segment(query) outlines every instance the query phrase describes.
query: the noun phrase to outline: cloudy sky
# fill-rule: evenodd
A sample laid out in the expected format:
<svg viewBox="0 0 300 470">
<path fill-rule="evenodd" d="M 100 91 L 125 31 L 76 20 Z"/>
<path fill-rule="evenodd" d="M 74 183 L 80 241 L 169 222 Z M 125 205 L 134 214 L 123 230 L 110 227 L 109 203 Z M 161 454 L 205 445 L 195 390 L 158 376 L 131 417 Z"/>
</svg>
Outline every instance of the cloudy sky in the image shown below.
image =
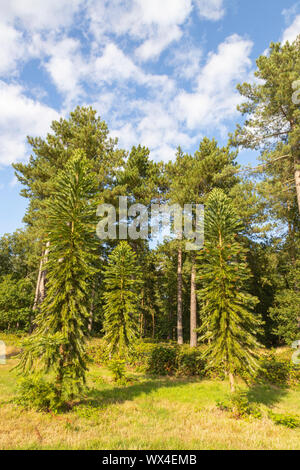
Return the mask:
<svg viewBox="0 0 300 470">
<path fill-rule="evenodd" d="M 26 203 L 19 195 L 20 190 L 11 167 L 12 162 L 27 160 L 31 150 L 26 146 L 26 135 L 45 135 L 52 120 L 67 115 L 76 105 L 91 104 L 108 124 L 111 134 L 118 137 L 120 146 L 127 149 L 138 142 L 149 147 L 153 159 L 166 161 L 173 158 L 176 146 L 181 145 L 185 151 L 193 152 L 204 135 L 215 136 L 221 145 L 226 143 L 228 132 L 233 130 L 239 118 L 235 108 L 240 99 L 235 88 L 237 83 L 252 80 L 256 58 L 267 50 L 270 41 L 293 40 L 300 31 L 300 3 L 293 0 L 28 0 L 0 0 L 0 234 L 13 231 L 20 226 Z M 256 155 L 249 152 L 242 152 L 239 158 L 240 163 L 254 163 Z"/>
</svg>

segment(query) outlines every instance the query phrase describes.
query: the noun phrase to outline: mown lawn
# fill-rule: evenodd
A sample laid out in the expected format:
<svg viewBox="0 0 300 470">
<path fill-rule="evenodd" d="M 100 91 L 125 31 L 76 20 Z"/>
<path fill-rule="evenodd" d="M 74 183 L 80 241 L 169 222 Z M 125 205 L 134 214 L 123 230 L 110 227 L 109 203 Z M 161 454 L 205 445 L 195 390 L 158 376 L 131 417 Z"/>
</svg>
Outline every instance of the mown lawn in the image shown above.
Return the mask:
<svg viewBox="0 0 300 470">
<path fill-rule="evenodd" d="M 300 449 L 300 428 L 293 430 L 273 424 L 267 417 L 259 420 L 254 418 L 237 420 L 216 408 L 216 401 L 225 399 L 229 392 L 228 384 L 222 381 L 163 378 L 156 379 L 132 373 L 132 381 L 126 388 L 114 385 L 107 370 L 93 365 L 88 374 L 88 382 L 90 389 L 85 401 L 74 408 L 68 413 L 57 415 L 27 411 L 12 402 L 16 387 L 16 374 L 10 370 L 17 361 L 12 354 L 6 365 L 0 365 L 0 449 L 150 449 L 155 450 L 166 449 L 170 450 L 217 449 Z M 249 391 L 250 399 L 259 403 L 263 410 L 272 409 L 276 412 L 300 414 L 300 390 L 289 390 L 266 386 L 257 386 Z"/>
</svg>

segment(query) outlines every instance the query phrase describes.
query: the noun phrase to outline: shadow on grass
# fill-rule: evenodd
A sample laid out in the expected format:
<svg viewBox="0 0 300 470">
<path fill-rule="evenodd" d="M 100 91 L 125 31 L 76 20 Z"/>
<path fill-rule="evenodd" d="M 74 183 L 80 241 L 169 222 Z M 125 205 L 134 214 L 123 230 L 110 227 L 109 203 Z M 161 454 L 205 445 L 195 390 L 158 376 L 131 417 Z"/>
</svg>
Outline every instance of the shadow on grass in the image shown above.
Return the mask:
<svg viewBox="0 0 300 470">
<path fill-rule="evenodd" d="M 107 389 L 99 390 L 94 388 L 89 390 L 86 399 L 78 403 L 81 405 L 86 405 L 92 408 L 104 409 L 111 405 L 125 403 L 123 402 L 133 400 L 138 396 L 145 394 L 149 394 L 154 390 L 162 388 L 179 387 L 191 383 L 199 382 L 201 379 L 171 380 L 166 379 L 164 380 L 152 380 L 145 382 L 122 387 L 117 385 Z"/>
<path fill-rule="evenodd" d="M 283 397 L 287 395 L 288 391 L 286 388 L 279 388 L 275 386 L 267 384 L 257 384 L 259 385 L 254 385 L 249 389 L 247 393 L 247 397 L 250 402 L 254 402 L 262 404 L 271 407 L 275 405 L 276 403 L 280 402 Z"/>
</svg>

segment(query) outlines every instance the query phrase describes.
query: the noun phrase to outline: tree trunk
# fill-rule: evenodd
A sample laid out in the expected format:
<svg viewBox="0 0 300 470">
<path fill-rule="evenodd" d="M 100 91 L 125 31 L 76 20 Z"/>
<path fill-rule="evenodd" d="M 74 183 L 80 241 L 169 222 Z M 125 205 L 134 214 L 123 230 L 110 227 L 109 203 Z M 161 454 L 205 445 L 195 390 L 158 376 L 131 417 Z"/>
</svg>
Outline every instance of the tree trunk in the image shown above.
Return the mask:
<svg viewBox="0 0 300 470">
<path fill-rule="evenodd" d="M 154 340 L 155 336 L 155 311 L 152 307 L 151 311 L 152 315 L 152 337 Z"/>
<path fill-rule="evenodd" d="M 178 249 L 178 256 L 177 277 L 177 338 L 178 344 L 183 344 L 183 330 L 182 319 L 183 315 L 182 302 L 182 248 L 181 243 Z"/>
<path fill-rule="evenodd" d="M 37 310 L 39 304 L 44 300 L 45 294 L 46 275 L 46 271 L 43 268 L 46 263 L 47 263 L 50 244 L 50 242 L 47 242 L 45 251 L 42 255 L 40 263 L 38 276 L 35 294 L 34 302 L 32 310 L 35 311 Z M 34 330 L 33 323 L 33 317 L 30 318 L 30 324 L 29 331 L 30 333 Z"/>
<path fill-rule="evenodd" d="M 37 308 L 39 299 L 40 285 L 42 272 L 43 262 L 43 257 L 44 255 L 42 253 L 42 257 L 41 257 L 39 269 L 37 282 L 36 286 L 34 302 L 32 310 L 35 311 Z"/>
<path fill-rule="evenodd" d="M 92 292 L 92 297 L 90 311 L 88 326 L 88 330 L 90 334 L 91 333 L 93 325 L 93 321 L 94 307 L 95 289 L 93 287 Z"/>
<path fill-rule="evenodd" d="M 230 388 L 232 393 L 235 392 L 235 387 L 234 374 L 233 376 L 232 372 L 229 372 L 228 376 L 229 374 Z"/>
<path fill-rule="evenodd" d="M 144 290 L 143 293 L 141 304 L 140 322 L 140 336 L 142 339 L 144 332 L 144 301 Z"/>
<path fill-rule="evenodd" d="M 300 167 L 299 170 L 296 166 L 295 175 L 295 179 L 296 189 L 298 205 L 299 215 L 300 213 Z M 299 164 L 300 166 L 300 163 Z"/>
<path fill-rule="evenodd" d="M 196 267 L 195 258 L 193 254 L 192 257 L 191 280 L 191 288 L 190 311 L 190 347 L 196 347 L 197 345 L 197 334 L 196 330 L 197 326 L 197 312 L 196 289 Z"/>
</svg>

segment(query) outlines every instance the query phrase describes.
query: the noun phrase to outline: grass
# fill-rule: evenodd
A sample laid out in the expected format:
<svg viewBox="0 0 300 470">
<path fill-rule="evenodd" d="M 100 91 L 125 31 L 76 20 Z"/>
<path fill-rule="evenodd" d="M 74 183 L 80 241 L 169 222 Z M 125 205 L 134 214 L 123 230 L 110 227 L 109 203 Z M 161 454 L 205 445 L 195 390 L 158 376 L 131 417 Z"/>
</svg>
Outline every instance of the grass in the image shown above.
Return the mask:
<svg viewBox="0 0 300 470">
<path fill-rule="evenodd" d="M 12 402 L 16 387 L 16 373 L 10 370 L 17 360 L 12 354 L 6 365 L 0 365 L 0 449 L 149 449 L 153 450 L 234 449 L 300 449 L 300 429 L 293 430 L 273 424 L 266 416 L 262 419 L 236 420 L 216 407 L 216 401 L 225 399 L 229 392 L 228 383 L 214 380 L 197 380 L 166 378 L 154 379 L 141 374 L 133 374 L 131 384 L 126 387 L 117 386 L 112 383 L 110 373 L 107 369 L 93 365 L 88 374 L 89 391 L 84 401 L 67 413 L 58 415 L 24 410 Z M 271 409 L 275 412 L 281 413 L 300 414 L 300 390 L 281 389 L 269 386 L 256 386 L 249 390 L 248 395 L 249 399 L 260 404 L 263 410 Z M 9 344 L 12 351 L 14 346 Z"/>
</svg>

